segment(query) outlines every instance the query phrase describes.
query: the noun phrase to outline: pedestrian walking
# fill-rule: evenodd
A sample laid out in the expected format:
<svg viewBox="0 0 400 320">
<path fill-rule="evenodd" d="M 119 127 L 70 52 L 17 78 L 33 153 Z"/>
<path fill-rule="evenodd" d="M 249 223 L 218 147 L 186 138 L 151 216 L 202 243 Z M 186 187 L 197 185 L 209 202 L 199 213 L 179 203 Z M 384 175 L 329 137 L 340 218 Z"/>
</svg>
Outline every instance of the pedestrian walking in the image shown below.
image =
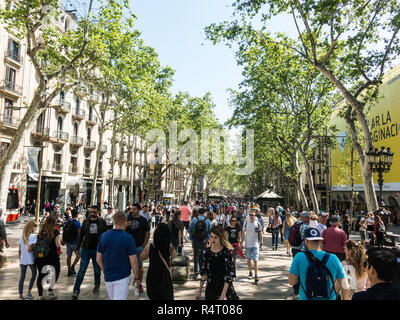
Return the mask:
<svg viewBox="0 0 400 320">
<path fill-rule="evenodd" d="M 291 250 L 289 240 L 289 236 L 290 228 L 296 221 L 296 220 L 293 216 L 290 211 L 286 211 L 285 216 L 285 220 L 283 223 L 283 227 L 282 231 L 284 235 L 285 242 L 286 248 L 286 253 L 287 255 L 291 255 Z"/>
<path fill-rule="evenodd" d="M 360 218 L 359 223 L 359 232 L 361 240 L 361 244 L 365 247 L 366 247 L 366 243 L 367 227 L 367 220 L 369 216 L 368 213 L 364 213 L 364 216 Z"/>
<path fill-rule="evenodd" d="M 183 242 L 183 236 L 184 226 L 180 218 L 181 213 L 179 209 L 174 209 L 172 217 L 170 221 L 168 221 L 168 226 L 169 226 L 171 238 L 170 241 L 174 247 L 176 252 L 179 254 L 182 254 Z"/>
<path fill-rule="evenodd" d="M 114 208 L 112 206 L 108 206 L 107 209 L 106 213 L 105 213 L 103 218 L 105 219 L 108 230 L 114 229 L 113 228 L 113 222 Z"/>
<path fill-rule="evenodd" d="M 150 226 L 148 220 L 140 214 L 140 206 L 137 202 L 131 206 L 127 219 L 127 225 L 125 231 L 133 236 L 135 241 L 139 270 L 139 277 L 137 282 L 139 293 L 143 293 L 143 288 L 142 284 L 143 280 L 143 263 L 140 258 L 142 252 L 146 246 L 150 238 Z"/>
<path fill-rule="evenodd" d="M 307 249 L 305 252 L 299 252 L 294 258 L 291 265 L 288 278 L 289 284 L 293 286 L 299 284 L 300 288 L 299 295 L 299 300 L 336 300 L 335 281 L 338 281 L 339 287 L 343 293 L 343 300 L 349 300 L 349 286 L 342 266 L 338 258 L 334 255 L 321 250 L 321 242 L 323 239 L 317 228 L 307 228 L 305 232 L 305 241 Z"/>
<path fill-rule="evenodd" d="M 357 292 L 364 291 L 369 287 L 369 282 L 366 270 L 366 264 L 367 258 L 364 246 L 363 245 L 351 240 L 347 240 L 345 247 L 345 253 L 346 259 L 342 263 L 343 268 L 347 277 L 350 289 L 350 298 Z"/>
<path fill-rule="evenodd" d="M 272 230 L 272 250 L 277 250 L 278 248 L 278 244 L 280 229 L 281 224 L 282 226 L 282 222 L 279 211 L 277 209 L 272 217 L 270 217 L 270 222 Z"/>
<path fill-rule="evenodd" d="M 206 244 L 210 237 L 211 224 L 205 215 L 205 211 L 203 207 L 198 210 L 199 216 L 193 218 L 189 227 L 189 237 L 192 242 L 192 244 L 194 255 L 194 274 L 193 279 L 196 281 L 200 271 L 200 267 L 202 263 L 202 251 L 206 248 Z"/>
<path fill-rule="evenodd" d="M 181 212 L 181 221 L 183 222 L 185 229 L 184 234 L 184 238 L 187 242 L 189 229 L 191 214 L 192 216 L 192 211 L 189 206 L 189 202 L 187 200 L 182 207 L 179 208 Z"/>
<path fill-rule="evenodd" d="M 129 289 L 131 269 L 135 275 L 135 279 L 139 279 L 139 274 L 135 242 L 131 235 L 124 232 L 126 224 L 127 218 L 124 212 L 119 211 L 113 216 L 114 228 L 101 234 L 98 244 L 96 258 L 97 263 L 104 274 L 106 289 L 110 300 L 126 300 L 128 295 Z"/>
<path fill-rule="evenodd" d="M 171 237 L 168 225 L 164 223 L 160 223 L 155 230 L 153 236 L 153 243 L 150 243 L 146 246 L 141 255 L 141 262 L 149 258 L 149 265 L 146 278 L 146 288 L 147 294 L 150 300 L 174 300 L 173 285 L 170 268 L 170 258 L 173 258 L 177 255 L 173 245 L 170 241 Z"/>
<path fill-rule="evenodd" d="M 62 241 L 62 245 L 66 245 L 67 253 L 66 251 L 67 257 L 66 261 L 67 265 L 67 276 L 76 275 L 75 267 L 80 259 L 80 253 L 78 249 L 77 251 L 77 246 L 80 232 L 81 228 L 81 224 L 78 220 L 78 216 L 79 214 L 75 208 L 71 213 L 71 219 L 65 222 L 63 230 Z M 71 266 L 72 255 L 75 254 L 75 259 Z"/>
<path fill-rule="evenodd" d="M 0 209 L 0 268 L 8 266 L 9 262 L 7 259 L 4 249 L 5 248 L 9 248 L 9 244 L 6 231 L 5 224 L 2 218 L 2 213 L 3 215 L 2 209 Z"/>
<path fill-rule="evenodd" d="M 246 258 L 245 257 L 240 246 L 242 239 L 241 234 L 242 236 L 242 232 L 240 224 L 239 224 L 236 216 L 233 216 L 230 220 L 230 225 L 228 225 L 225 229 L 226 235 L 233 249 L 232 252 L 233 257 L 235 265 L 236 265 L 236 259 L 238 252 L 242 259 Z"/>
<path fill-rule="evenodd" d="M 54 291 L 56 283 L 59 277 L 60 271 L 60 260 L 59 256 L 61 253 L 61 237 L 60 233 L 56 227 L 56 215 L 49 215 L 43 224 L 38 234 L 36 243 L 34 247 L 35 265 L 38 271 L 37 284 L 39 300 L 45 300 L 46 298 L 52 299 L 58 298 Z M 43 279 L 50 273 L 50 285 L 47 293 L 47 297 L 43 296 Z"/>
<path fill-rule="evenodd" d="M 348 239 L 350 238 L 351 226 L 351 222 L 349 214 L 345 214 L 343 217 L 342 224 L 341 222 L 342 229 L 346 234 Z"/>
<path fill-rule="evenodd" d="M 220 206 L 220 208 L 218 208 L 218 212 L 217 213 L 216 218 L 218 225 L 219 226 L 224 229 L 226 225 L 226 217 L 224 213 L 223 214 L 223 210 Z"/>
<path fill-rule="evenodd" d="M 226 237 L 224 230 L 221 227 L 217 226 L 212 228 L 210 232 L 211 246 L 203 251 L 203 260 L 201 266 L 201 276 L 200 287 L 195 299 L 199 300 L 201 296 L 204 284 L 206 281 L 205 300 L 237 300 L 238 297 L 234 289 L 233 282 L 236 276 L 236 272 L 231 251 L 232 251 L 232 247 Z"/>
<path fill-rule="evenodd" d="M 323 231 L 322 235 L 323 239 L 322 244 L 324 251 L 335 254 L 341 262 L 345 259 L 345 254 L 344 250 L 346 242 L 348 239 L 346 233 L 342 230 L 338 228 L 339 222 L 338 218 L 335 216 L 330 217 L 330 227 Z"/>
<path fill-rule="evenodd" d="M 384 245 L 385 230 L 385 226 L 384 223 L 379 215 L 375 215 L 374 233 L 376 241 L 376 246 L 381 247 L 385 246 Z"/>
<path fill-rule="evenodd" d="M 92 261 L 94 272 L 94 287 L 92 291 L 93 293 L 97 293 L 99 291 L 101 279 L 101 270 L 96 261 L 97 247 L 101 234 L 109 230 L 108 229 L 105 220 L 99 216 L 97 206 L 93 205 L 88 209 L 90 216 L 82 223 L 81 232 L 80 230 L 76 251 L 80 250 L 80 266 L 78 271 L 73 289 L 72 299 L 77 299 L 80 292 L 80 288 L 90 261 Z"/>
<path fill-rule="evenodd" d="M 245 243 L 245 255 L 247 260 L 248 270 L 249 272 L 248 279 L 253 279 L 252 266 L 251 262 L 253 261 L 254 267 L 254 279 L 255 283 L 258 283 L 258 268 L 259 252 L 262 248 L 262 239 L 261 226 L 259 222 L 255 218 L 255 208 L 250 211 L 249 217 L 250 219 L 244 223 L 243 229 L 243 233 L 241 247 L 243 247 L 243 239 Z"/>
<path fill-rule="evenodd" d="M 352 300 L 400 300 L 400 287 L 393 283 L 396 277 L 398 265 L 396 256 L 391 249 L 380 247 L 373 247 L 367 250 L 367 261 L 366 265 L 368 278 L 371 285 L 367 290 L 358 292 L 353 295 Z"/>
<path fill-rule="evenodd" d="M 33 247 L 36 243 L 37 237 L 35 233 L 37 226 L 36 222 L 33 220 L 29 220 L 24 227 L 22 235 L 19 240 L 19 249 L 20 273 L 19 286 L 18 284 L 19 294 L 19 300 L 29 300 L 34 299 L 31 292 L 34 285 L 36 279 L 37 271 L 34 262 Z M 23 297 L 23 290 L 26 274 L 28 267 L 31 271 L 31 277 L 28 289 L 28 293 Z"/>
</svg>

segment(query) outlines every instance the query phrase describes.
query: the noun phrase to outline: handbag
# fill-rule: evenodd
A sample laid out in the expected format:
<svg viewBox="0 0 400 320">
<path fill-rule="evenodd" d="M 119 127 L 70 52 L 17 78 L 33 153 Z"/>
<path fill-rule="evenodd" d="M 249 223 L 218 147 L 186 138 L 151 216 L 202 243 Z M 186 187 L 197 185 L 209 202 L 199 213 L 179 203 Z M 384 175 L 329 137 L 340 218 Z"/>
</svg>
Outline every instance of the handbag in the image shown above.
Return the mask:
<svg viewBox="0 0 400 320">
<path fill-rule="evenodd" d="M 270 220 L 272 219 L 269 219 L 269 224 L 267 228 L 266 229 L 267 233 L 272 233 L 273 228 L 272 230 L 272 224 Z"/>
<path fill-rule="evenodd" d="M 238 300 L 240 299 L 236 292 L 234 288 L 233 283 L 230 283 L 228 287 L 228 289 L 226 295 L 226 299 L 229 300 Z"/>
</svg>

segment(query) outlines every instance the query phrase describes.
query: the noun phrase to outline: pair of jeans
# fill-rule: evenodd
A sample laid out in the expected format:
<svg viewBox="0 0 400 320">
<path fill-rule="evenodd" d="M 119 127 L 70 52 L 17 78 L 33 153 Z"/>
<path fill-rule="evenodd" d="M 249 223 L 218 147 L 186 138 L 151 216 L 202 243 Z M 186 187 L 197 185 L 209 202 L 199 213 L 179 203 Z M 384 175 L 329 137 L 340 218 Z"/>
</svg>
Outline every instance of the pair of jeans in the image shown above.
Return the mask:
<svg viewBox="0 0 400 320">
<path fill-rule="evenodd" d="M 90 258 L 92 261 L 92 263 L 94 271 L 94 284 L 96 285 L 100 285 L 101 270 L 99 266 L 96 261 L 97 250 L 95 249 L 86 249 L 82 248 L 80 252 L 81 257 L 79 270 L 77 274 L 74 286 L 73 291 L 77 291 L 80 292 L 80 288 L 84 278 L 87 269 L 89 264 Z"/>
<path fill-rule="evenodd" d="M 278 248 L 278 247 L 279 231 L 280 233 L 279 227 L 272 229 L 272 247 L 274 248 Z"/>
<path fill-rule="evenodd" d="M 195 274 L 199 274 L 202 262 L 202 252 L 204 248 L 205 250 L 205 242 L 196 240 L 193 240 L 192 244 L 194 252 L 194 272 Z"/>
<path fill-rule="evenodd" d="M 37 272 L 36 268 L 34 264 L 30 264 L 32 265 L 20 265 L 20 271 L 21 269 L 19 284 L 19 294 L 22 294 L 23 292 L 23 288 L 27 270 L 28 266 L 30 269 L 32 274 L 31 279 L 29 285 L 29 290 L 31 290 L 32 289 L 36 278 Z"/>
<path fill-rule="evenodd" d="M 41 261 L 37 259 L 36 265 L 38 273 L 37 281 L 37 285 L 39 296 L 43 296 L 43 284 L 45 283 L 42 283 L 45 277 L 46 277 L 47 283 L 51 284 L 50 285 L 49 288 L 49 292 L 53 290 L 57 281 L 59 277 L 60 271 L 60 262 L 59 258 L 58 258 L 53 261 Z"/>
</svg>

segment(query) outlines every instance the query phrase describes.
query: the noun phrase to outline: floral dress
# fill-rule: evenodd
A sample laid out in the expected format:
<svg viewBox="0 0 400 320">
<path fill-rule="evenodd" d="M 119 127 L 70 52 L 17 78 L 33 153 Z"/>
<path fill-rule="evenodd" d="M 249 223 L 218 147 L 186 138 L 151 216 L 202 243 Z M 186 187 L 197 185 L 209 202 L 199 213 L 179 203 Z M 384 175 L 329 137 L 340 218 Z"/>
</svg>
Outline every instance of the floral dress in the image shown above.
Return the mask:
<svg viewBox="0 0 400 320">
<path fill-rule="evenodd" d="M 228 300 L 238 299 L 233 286 L 233 280 L 236 276 L 235 265 L 233 259 L 231 250 L 224 247 L 220 252 L 216 253 L 212 252 L 210 247 L 203 250 L 203 256 L 200 274 L 207 276 L 207 282 L 205 296 L 205 300 L 218 300 L 221 294 L 225 283 L 229 284 L 226 296 Z"/>
</svg>

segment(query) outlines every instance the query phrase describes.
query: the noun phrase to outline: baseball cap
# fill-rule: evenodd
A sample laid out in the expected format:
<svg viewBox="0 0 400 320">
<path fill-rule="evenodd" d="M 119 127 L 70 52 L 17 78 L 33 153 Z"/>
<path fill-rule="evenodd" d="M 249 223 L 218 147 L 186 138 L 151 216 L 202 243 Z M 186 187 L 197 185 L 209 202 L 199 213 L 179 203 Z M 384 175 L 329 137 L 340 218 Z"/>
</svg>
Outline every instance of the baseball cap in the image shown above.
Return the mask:
<svg viewBox="0 0 400 320">
<path fill-rule="evenodd" d="M 323 240 L 320 233 L 318 229 L 310 227 L 311 228 L 307 228 L 305 232 L 305 239 L 310 241 L 319 240 Z"/>
<path fill-rule="evenodd" d="M 303 211 L 300 213 L 300 217 L 306 217 L 310 218 L 310 213 L 307 211 Z"/>
</svg>

